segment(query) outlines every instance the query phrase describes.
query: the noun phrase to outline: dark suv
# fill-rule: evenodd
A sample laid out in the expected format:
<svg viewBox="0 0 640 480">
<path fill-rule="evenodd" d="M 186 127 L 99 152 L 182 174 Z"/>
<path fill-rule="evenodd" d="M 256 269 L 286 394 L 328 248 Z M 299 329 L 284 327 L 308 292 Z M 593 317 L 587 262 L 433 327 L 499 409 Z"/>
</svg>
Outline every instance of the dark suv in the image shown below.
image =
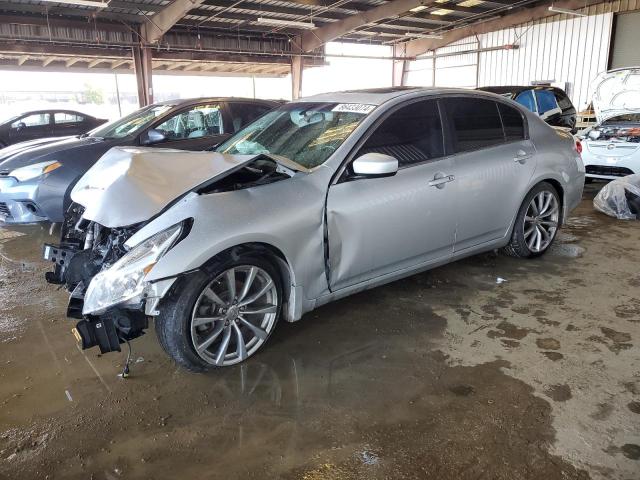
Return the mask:
<svg viewBox="0 0 640 480">
<path fill-rule="evenodd" d="M 484 87 L 477 89 L 483 91 L 490 92 L 504 96 L 517 102 L 524 106 L 531 111 L 538 114 L 545 122 L 552 126 L 566 128 L 575 134 L 576 116 L 576 110 L 566 93 L 560 88 L 548 86 L 500 86 L 498 87 Z"/>
</svg>

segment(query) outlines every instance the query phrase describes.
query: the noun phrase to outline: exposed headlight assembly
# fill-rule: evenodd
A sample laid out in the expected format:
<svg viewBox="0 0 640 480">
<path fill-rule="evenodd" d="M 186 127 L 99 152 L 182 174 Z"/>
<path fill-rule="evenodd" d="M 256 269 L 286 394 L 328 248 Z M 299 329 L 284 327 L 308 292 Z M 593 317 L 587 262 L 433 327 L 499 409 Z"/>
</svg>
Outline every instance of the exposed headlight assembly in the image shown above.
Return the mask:
<svg viewBox="0 0 640 480">
<path fill-rule="evenodd" d="M 183 224 L 178 224 L 156 234 L 141 243 L 132 249 L 109 268 L 95 275 L 90 283 L 85 295 L 83 309 L 83 315 L 100 313 L 110 307 L 133 299 L 143 294 L 147 283 L 144 279 L 157 262 L 176 242 L 181 236 Z"/>
<path fill-rule="evenodd" d="M 16 178 L 20 182 L 30 180 L 51 172 L 62 166 L 61 162 L 53 161 L 49 161 L 47 162 L 43 162 L 27 166 L 18 168 L 10 172 L 8 176 Z"/>
</svg>

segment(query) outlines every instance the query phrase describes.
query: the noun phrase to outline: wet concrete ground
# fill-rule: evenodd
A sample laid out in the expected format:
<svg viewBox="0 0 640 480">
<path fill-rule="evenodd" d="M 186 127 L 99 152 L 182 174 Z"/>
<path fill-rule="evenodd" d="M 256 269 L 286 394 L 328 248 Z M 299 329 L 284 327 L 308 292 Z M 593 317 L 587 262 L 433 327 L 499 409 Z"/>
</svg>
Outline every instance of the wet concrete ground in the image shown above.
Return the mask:
<svg viewBox="0 0 640 480">
<path fill-rule="evenodd" d="M 79 351 L 70 332 L 73 324 L 64 317 L 66 294 L 47 286 L 41 277 L 47 266 L 37 259 L 45 231 L 11 239 L 0 230 L 0 479 L 305 479 L 639 479 L 640 470 L 640 222 L 617 221 L 595 212 L 590 204 L 596 189 L 590 186 L 552 253 L 538 260 L 523 261 L 492 254 L 481 255 L 340 301 L 315 311 L 296 324 L 281 323 L 263 351 L 243 365 L 204 375 L 191 375 L 175 368 L 160 350 L 153 332 L 134 342 L 132 378 L 118 378 L 125 354 L 100 355 L 95 350 Z"/>
</svg>

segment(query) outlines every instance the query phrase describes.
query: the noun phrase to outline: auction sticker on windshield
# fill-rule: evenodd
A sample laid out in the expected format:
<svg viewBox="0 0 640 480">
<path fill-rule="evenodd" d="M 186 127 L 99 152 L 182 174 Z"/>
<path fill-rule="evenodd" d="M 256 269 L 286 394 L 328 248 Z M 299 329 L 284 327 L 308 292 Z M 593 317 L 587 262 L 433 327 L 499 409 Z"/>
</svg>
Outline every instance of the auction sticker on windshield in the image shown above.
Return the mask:
<svg viewBox="0 0 640 480">
<path fill-rule="evenodd" d="M 339 104 L 331 110 L 334 112 L 343 112 L 356 113 L 360 113 L 365 115 L 371 112 L 375 107 L 375 105 L 363 104 L 350 103 L 346 104 Z"/>
</svg>

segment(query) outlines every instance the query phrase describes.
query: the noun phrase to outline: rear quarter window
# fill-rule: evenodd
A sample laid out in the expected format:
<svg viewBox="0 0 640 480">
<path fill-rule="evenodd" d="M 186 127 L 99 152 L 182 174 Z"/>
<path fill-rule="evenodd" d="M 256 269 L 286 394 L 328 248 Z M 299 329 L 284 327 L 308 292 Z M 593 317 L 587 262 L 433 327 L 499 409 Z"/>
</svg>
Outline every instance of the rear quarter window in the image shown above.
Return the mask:
<svg viewBox="0 0 640 480">
<path fill-rule="evenodd" d="M 501 103 L 498 103 L 498 107 L 504 128 L 506 142 L 522 140 L 526 138 L 525 123 L 523 116 L 517 109 Z"/>
</svg>

